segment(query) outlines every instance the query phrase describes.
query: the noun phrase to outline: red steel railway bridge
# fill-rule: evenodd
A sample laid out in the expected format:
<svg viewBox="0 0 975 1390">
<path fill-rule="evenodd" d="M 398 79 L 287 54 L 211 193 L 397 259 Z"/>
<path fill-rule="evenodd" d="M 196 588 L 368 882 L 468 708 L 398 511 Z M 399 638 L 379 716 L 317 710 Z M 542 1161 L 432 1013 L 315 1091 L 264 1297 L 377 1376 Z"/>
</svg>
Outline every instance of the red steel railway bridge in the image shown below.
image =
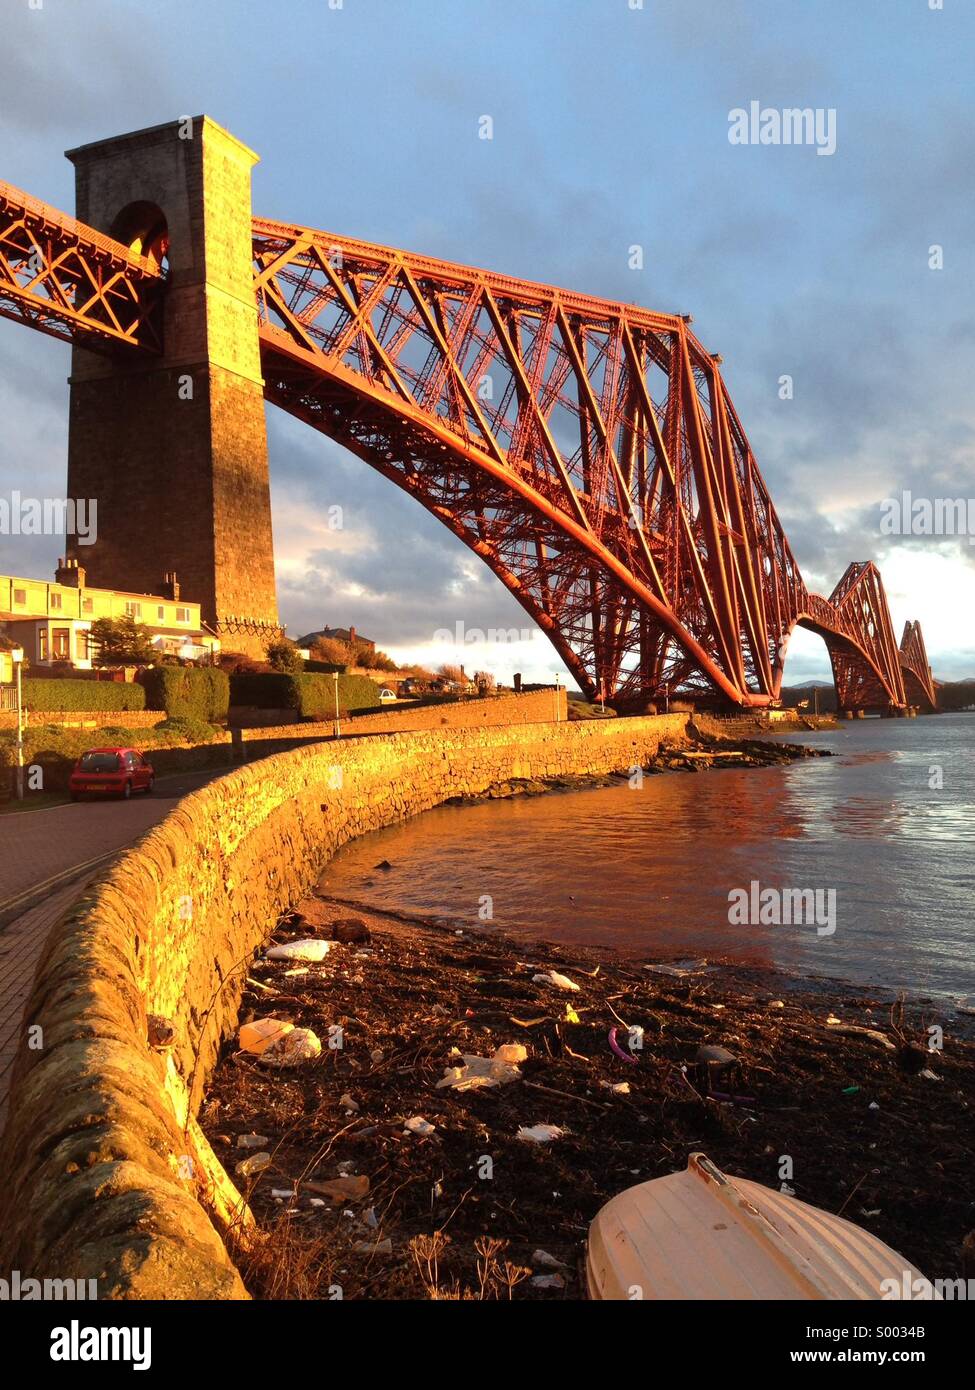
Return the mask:
<svg viewBox="0 0 975 1390">
<path fill-rule="evenodd" d="M 189 286 L 201 283 L 208 342 L 196 355 L 218 359 L 221 333 L 254 333 L 263 397 L 342 444 L 421 503 L 485 562 L 548 636 L 586 695 L 632 710 L 677 692 L 732 709 L 775 706 L 780 699 L 786 647 L 796 625 L 818 632 L 829 650 L 840 710 L 896 713 L 937 704 L 919 623 L 909 622 L 897 643 L 880 572 L 870 560 L 851 563 L 828 598 L 808 591 L 720 371 L 721 358 L 702 347 L 685 318 L 250 215 L 248 159 L 246 190 L 224 190 L 211 166 L 245 148 L 205 117 L 173 161 L 176 124 L 74 151 L 82 222 L 0 182 L 0 314 L 75 345 L 75 370 L 99 357 L 101 387 L 147 383 L 191 317 Z M 218 330 L 220 257 L 237 238 L 236 298 L 246 326 Z M 224 632 L 261 630 L 261 620 L 246 618 L 215 590 L 210 617 Z M 248 525 L 232 564 L 253 548 L 270 547 L 270 526 Z M 233 520 L 217 499 L 213 532 L 233 550 Z M 181 220 L 177 204 L 188 188 L 202 215 Z M 122 471 L 145 467 L 145 458 L 117 460 Z M 218 411 L 211 401 L 208 447 L 212 449 Z"/>
</svg>

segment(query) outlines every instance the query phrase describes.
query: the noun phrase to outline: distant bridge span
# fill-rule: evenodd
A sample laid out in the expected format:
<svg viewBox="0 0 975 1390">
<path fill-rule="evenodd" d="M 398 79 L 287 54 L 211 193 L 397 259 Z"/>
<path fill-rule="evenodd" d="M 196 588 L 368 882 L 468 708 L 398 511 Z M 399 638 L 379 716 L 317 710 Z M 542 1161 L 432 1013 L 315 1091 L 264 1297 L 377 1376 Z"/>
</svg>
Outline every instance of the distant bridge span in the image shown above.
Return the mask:
<svg viewBox="0 0 975 1390">
<path fill-rule="evenodd" d="M 586 694 L 629 709 L 677 692 L 741 707 L 761 708 L 779 702 L 787 642 L 796 625 L 819 633 L 829 649 L 840 709 L 894 712 L 937 703 L 919 624 L 910 622 L 898 647 L 880 574 L 870 561 L 851 564 L 828 599 L 808 592 L 719 370 L 721 358 L 706 351 L 681 318 L 305 228 L 252 218 L 253 279 L 265 397 L 345 446 L 411 495 L 483 559 L 545 632 Z M 116 240 L 0 182 L 0 314 L 99 353 L 161 354 L 167 282 L 165 225 Z"/>
</svg>

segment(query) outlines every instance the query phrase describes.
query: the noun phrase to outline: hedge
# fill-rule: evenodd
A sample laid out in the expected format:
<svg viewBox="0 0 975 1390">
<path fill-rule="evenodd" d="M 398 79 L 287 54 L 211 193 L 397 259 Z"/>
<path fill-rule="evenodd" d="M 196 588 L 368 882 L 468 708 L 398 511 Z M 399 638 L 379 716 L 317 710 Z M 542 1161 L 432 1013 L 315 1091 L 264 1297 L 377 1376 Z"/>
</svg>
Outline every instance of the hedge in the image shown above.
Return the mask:
<svg viewBox="0 0 975 1390">
<path fill-rule="evenodd" d="M 145 689 L 147 709 L 164 711 L 168 717 L 190 719 L 208 723 L 226 720 L 230 698 L 230 681 L 227 673 L 217 668 L 201 668 L 162 666 L 143 671 L 138 678 Z"/>
<path fill-rule="evenodd" d="M 335 678 L 328 674 L 306 674 L 295 676 L 278 673 L 242 673 L 231 676 L 230 695 L 232 705 L 264 709 L 295 709 L 304 717 L 332 717 L 335 709 Z M 346 712 L 379 704 L 379 687 L 370 678 L 340 674 L 338 681 L 339 711 Z"/>
<path fill-rule="evenodd" d="M 24 706 L 31 711 L 138 711 L 146 708 L 146 692 L 140 684 L 65 678 L 28 678 L 23 681 Z"/>
<path fill-rule="evenodd" d="M 300 688 L 299 712 L 305 717 L 328 716 L 335 711 L 335 681 L 331 675 L 317 674 L 307 674 L 296 678 Z M 338 675 L 338 698 L 340 709 L 348 712 L 378 704 L 380 687 L 368 677 L 349 675 Z"/>
</svg>

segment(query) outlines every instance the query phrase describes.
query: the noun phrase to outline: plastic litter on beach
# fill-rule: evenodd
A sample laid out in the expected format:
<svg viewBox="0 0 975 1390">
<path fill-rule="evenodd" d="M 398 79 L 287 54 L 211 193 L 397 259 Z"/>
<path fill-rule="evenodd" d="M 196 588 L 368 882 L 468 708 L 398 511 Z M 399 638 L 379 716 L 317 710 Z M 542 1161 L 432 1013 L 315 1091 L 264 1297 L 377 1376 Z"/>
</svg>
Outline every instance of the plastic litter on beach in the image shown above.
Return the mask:
<svg viewBox="0 0 975 1390">
<path fill-rule="evenodd" d="M 448 1088 L 460 1091 L 504 1085 L 520 1080 L 523 1075 L 515 1062 L 527 1059 L 527 1049 L 517 1044 L 507 1044 L 498 1048 L 492 1058 L 469 1054 L 460 1054 L 462 1064 L 448 1067 L 444 1075 L 436 1084 L 437 1088 Z"/>
<path fill-rule="evenodd" d="M 259 1056 L 259 1062 L 270 1067 L 285 1068 L 299 1066 L 320 1056 L 321 1052 L 321 1044 L 317 1036 L 313 1031 L 303 1028 L 295 1028 L 269 1045 Z"/>
<path fill-rule="evenodd" d="M 532 976 L 533 983 L 550 984 L 557 988 L 567 991 L 579 992 L 581 987 L 569 978 L 556 971 L 552 970 L 544 973 L 538 973 Z"/>
<path fill-rule="evenodd" d="M 533 1276 L 530 1281 L 534 1287 L 542 1289 L 564 1289 L 565 1285 L 565 1279 L 561 1274 L 555 1273 L 550 1274 L 540 1275 Z"/>
<path fill-rule="evenodd" d="M 306 938 L 274 946 L 266 952 L 266 958 L 276 960 L 291 960 L 319 962 L 330 952 L 333 946 L 333 942 L 316 938 Z"/>
<path fill-rule="evenodd" d="M 672 964 L 660 963 L 644 964 L 643 969 L 651 972 L 682 979 L 688 975 L 700 973 L 708 968 L 708 962 L 705 958 L 701 960 L 681 960 Z"/>
<path fill-rule="evenodd" d="M 421 1116 L 414 1116 L 407 1120 L 404 1125 L 404 1129 L 410 1133 L 422 1136 L 427 1136 L 432 1134 L 437 1127 Z"/>
<path fill-rule="evenodd" d="M 257 1055 L 262 1054 L 269 1046 L 293 1031 L 294 1025 L 288 1021 L 269 1018 L 265 1018 L 243 1024 L 239 1030 L 238 1045 L 243 1051 Z"/>
<path fill-rule="evenodd" d="M 520 1126 L 517 1132 L 516 1138 L 524 1141 L 543 1144 L 555 1141 L 563 1137 L 568 1131 L 564 1128 L 556 1125 L 545 1123 L 541 1123 L 531 1126 Z"/>
<path fill-rule="evenodd" d="M 610 1028 L 608 1035 L 608 1041 L 611 1049 L 617 1056 L 628 1063 L 634 1064 L 638 1064 L 638 1059 L 629 1052 L 623 1050 L 617 1041 L 618 1031 L 618 1027 L 614 1026 Z M 641 1042 L 643 1034 L 642 1029 L 639 1032 Z"/>
<path fill-rule="evenodd" d="M 618 1082 L 614 1083 L 601 1078 L 599 1083 L 602 1087 L 610 1091 L 615 1094 L 628 1095 L 632 1092 L 629 1082 Z"/>
<path fill-rule="evenodd" d="M 264 1171 L 271 1163 L 271 1155 L 267 1152 L 257 1152 L 238 1162 L 235 1167 L 236 1176 L 249 1177 Z"/>
</svg>

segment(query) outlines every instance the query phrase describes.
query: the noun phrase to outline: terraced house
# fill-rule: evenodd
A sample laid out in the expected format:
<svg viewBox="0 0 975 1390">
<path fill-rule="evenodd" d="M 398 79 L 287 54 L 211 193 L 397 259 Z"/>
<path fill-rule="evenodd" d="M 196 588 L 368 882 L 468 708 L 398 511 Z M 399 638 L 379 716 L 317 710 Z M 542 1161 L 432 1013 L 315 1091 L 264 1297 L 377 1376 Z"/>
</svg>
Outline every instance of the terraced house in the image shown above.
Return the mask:
<svg viewBox="0 0 975 1390">
<path fill-rule="evenodd" d="M 207 658 L 220 650 L 220 641 L 201 621 L 200 603 L 182 599 L 175 575 L 167 576 L 159 594 L 142 594 L 87 587 L 85 569 L 73 560 L 60 562 L 53 582 L 0 575 L 0 630 L 24 649 L 32 668 L 67 662 L 76 669 L 91 669 L 93 653 L 90 635 L 92 623 L 99 618 L 118 618 L 128 615 L 144 625 L 160 655 L 173 654 L 189 659 Z"/>
</svg>

